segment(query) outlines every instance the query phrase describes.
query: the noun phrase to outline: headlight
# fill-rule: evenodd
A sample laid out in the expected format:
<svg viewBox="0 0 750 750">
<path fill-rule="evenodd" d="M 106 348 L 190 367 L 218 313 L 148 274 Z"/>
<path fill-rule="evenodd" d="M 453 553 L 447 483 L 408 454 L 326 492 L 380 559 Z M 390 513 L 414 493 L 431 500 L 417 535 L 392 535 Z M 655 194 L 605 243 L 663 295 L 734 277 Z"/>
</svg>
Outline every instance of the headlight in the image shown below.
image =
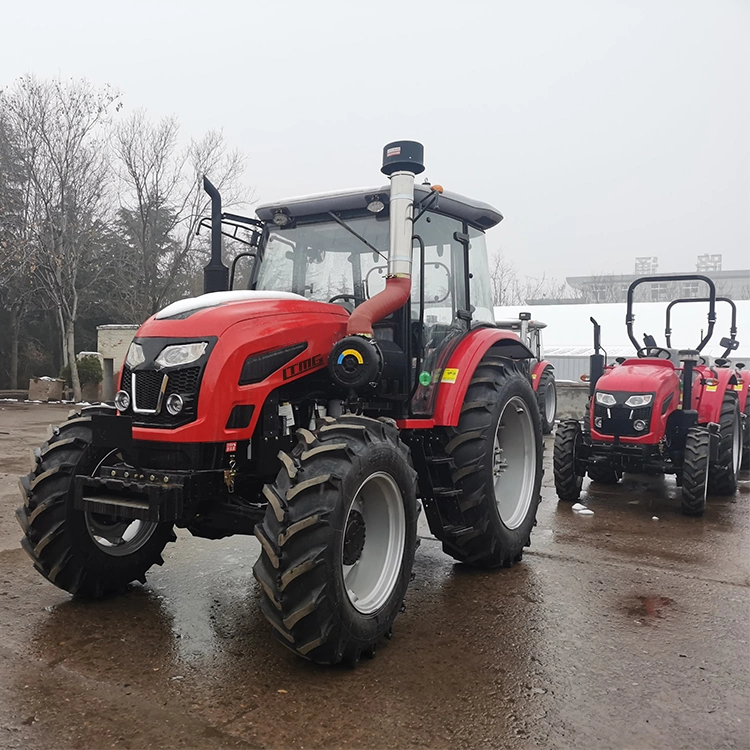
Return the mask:
<svg viewBox="0 0 750 750">
<path fill-rule="evenodd" d="M 167 410 L 170 415 L 176 416 L 182 411 L 184 404 L 182 397 L 178 394 L 174 393 L 168 396 L 165 405 Z"/>
<path fill-rule="evenodd" d="M 653 397 L 652 394 L 645 394 L 641 395 L 632 395 L 625 401 L 625 405 L 629 407 L 635 408 L 649 405 L 651 402 Z"/>
<path fill-rule="evenodd" d="M 616 399 L 612 394 L 601 392 L 596 392 L 596 402 L 605 406 L 614 406 L 616 403 Z"/>
<path fill-rule="evenodd" d="M 114 402 L 117 409 L 122 412 L 127 411 L 130 404 L 130 397 L 128 393 L 123 390 L 119 390 L 115 396 Z"/>
<path fill-rule="evenodd" d="M 192 343 L 173 345 L 169 346 L 162 350 L 155 361 L 157 365 L 164 368 L 185 365 L 196 361 L 202 356 L 208 345 L 207 341 Z"/>
<path fill-rule="evenodd" d="M 145 361 L 145 356 L 142 348 L 140 344 L 132 342 L 128 350 L 125 361 L 126 363 L 131 369 L 141 364 Z"/>
</svg>

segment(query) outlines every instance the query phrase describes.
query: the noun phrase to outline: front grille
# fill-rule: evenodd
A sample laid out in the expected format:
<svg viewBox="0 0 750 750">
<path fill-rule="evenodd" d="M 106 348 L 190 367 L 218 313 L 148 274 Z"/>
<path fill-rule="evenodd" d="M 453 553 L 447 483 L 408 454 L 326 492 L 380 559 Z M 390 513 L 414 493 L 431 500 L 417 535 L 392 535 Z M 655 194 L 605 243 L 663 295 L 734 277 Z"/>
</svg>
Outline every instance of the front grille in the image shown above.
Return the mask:
<svg viewBox="0 0 750 750">
<path fill-rule="evenodd" d="M 602 426 L 593 428 L 600 434 L 632 437 L 643 436 L 649 432 L 651 415 L 651 405 L 634 408 L 618 405 L 609 407 L 596 403 L 593 417 L 602 419 Z M 638 431 L 634 429 L 633 422 L 639 419 L 646 421 L 649 425 L 646 430 Z"/>
<path fill-rule="evenodd" d="M 140 409 L 156 410 L 159 402 L 164 377 L 163 372 L 144 370 L 135 372 L 135 402 Z"/>
<path fill-rule="evenodd" d="M 156 414 L 141 414 L 133 413 L 133 423 L 138 426 L 160 428 L 174 428 L 188 423 L 197 419 L 197 405 L 202 367 L 196 366 L 181 369 L 161 370 L 135 370 L 135 384 L 136 388 L 135 401 L 139 409 L 156 409 L 159 402 L 159 394 L 166 374 L 168 380 L 160 411 Z M 184 406 L 182 411 L 176 416 L 169 414 L 164 407 L 167 397 L 173 393 L 177 393 L 183 398 Z M 124 365 L 122 373 L 121 388 L 131 396 L 131 405 L 133 401 L 131 369 Z"/>
</svg>

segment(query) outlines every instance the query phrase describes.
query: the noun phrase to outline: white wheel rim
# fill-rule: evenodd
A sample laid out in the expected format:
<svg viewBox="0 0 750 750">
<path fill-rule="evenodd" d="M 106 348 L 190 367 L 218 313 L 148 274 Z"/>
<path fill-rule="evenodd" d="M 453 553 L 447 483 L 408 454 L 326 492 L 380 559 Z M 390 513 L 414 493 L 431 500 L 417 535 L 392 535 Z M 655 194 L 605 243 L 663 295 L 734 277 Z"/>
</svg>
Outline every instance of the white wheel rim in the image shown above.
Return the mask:
<svg viewBox="0 0 750 750">
<path fill-rule="evenodd" d="M 157 523 L 140 520 L 129 520 L 95 513 L 85 512 L 86 527 L 92 539 L 98 548 L 107 554 L 116 557 L 122 557 L 132 554 L 142 547 L 151 537 L 156 529 Z"/>
<path fill-rule="evenodd" d="M 500 416 L 494 440 L 492 464 L 493 479 L 496 504 L 501 521 L 508 529 L 516 529 L 522 524 L 526 517 L 533 499 L 537 458 L 537 447 L 532 416 L 525 402 L 519 396 L 513 396 L 505 405 Z"/>
<path fill-rule="evenodd" d="M 358 514 L 364 522 L 364 544 L 356 556 L 357 560 L 348 566 L 345 562 L 345 545 L 342 541 L 341 562 L 344 586 L 351 604 L 359 612 L 366 615 L 374 614 L 385 605 L 397 584 L 401 570 L 405 547 L 406 520 L 402 493 L 392 476 L 384 472 L 377 472 L 368 477 L 360 486 L 355 495 L 344 525 L 345 534 L 353 520 L 353 514 Z"/>
<path fill-rule="evenodd" d="M 550 382 L 546 387 L 545 394 L 545 417 L 548 424 L 552 425 L 554 422 L 556 411 L 556 390 L 554 382 Z"/>
<path fill-rule="evenodd" d="M 735 412 L 734 425 L 734 432 L 732 444 L 732 449 L 733 453 L 732 458 L 732 463 L 734 475 L 737 476 L 739 472 L 741 463 L 743 443 L 742 428 L 741 420 L 739 416 L 739 412 Z"/>
<path fill-rule="evenodd" d="M 123 519 L 118 517 L 84 511 L 86 527 L 91 538 L 100 550 L 113 557 L 123 557 L 134 553 L 146 544 L 156 529 L 158 523 L 136 519 Z M 91 476 L 98 476 L 99 471 L 105 460 L 116 454 L 118 450 L 113 450 L 101 459 L 93 471 Z"/>
</svg>

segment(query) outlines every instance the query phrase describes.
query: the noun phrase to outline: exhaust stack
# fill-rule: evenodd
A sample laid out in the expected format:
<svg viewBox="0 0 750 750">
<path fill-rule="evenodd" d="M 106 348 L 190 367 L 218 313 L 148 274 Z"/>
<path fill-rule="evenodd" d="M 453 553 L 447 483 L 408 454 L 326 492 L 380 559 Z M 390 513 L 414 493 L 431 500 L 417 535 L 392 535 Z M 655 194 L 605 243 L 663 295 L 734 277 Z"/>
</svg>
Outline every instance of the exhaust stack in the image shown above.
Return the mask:
<svg viewBox="0 0 750 750">
<path fill-rule="evenodd" d="M 228 290 L 229 270 L 222 260 L 221 224 L 222 212 L 221 196 L 215 187 L 204 174 L 203 185 L 205 192 L 211 197 L 211 257 L 209 262 L 204 268 L 204 293 L 223 291 Z"/>
<path fill-rule="evenodd" d="M 424 171 L 424 150 L 422 144 L 412 141 L 396 141 L 384 146 L 382 172 L 390 177 L 390 243 L 388 257 L 388 273 L 384 290 L 357 307 L 350 317 L 346 335 L 372 337 L 372 322 L 380 320 L 401 307 L 409 297 L 411 288 L 414 182 L 415 176 Z"/>
</svg>

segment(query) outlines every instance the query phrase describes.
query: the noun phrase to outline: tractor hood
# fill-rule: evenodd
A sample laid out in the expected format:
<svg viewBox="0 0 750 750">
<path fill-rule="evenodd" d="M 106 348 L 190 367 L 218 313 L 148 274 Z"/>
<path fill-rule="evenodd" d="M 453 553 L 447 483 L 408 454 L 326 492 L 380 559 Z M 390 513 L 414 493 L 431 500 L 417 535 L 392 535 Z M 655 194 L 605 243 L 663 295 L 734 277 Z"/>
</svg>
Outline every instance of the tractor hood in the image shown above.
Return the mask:
<svg viewBox="0 0 750 750">
<path fill-rule="evenodd" d="M 311 301 L 300 295 L 284 292 L 247 290 L 216 292 L 178 301 L 169 305 L 144 322 L 136 335 L 142 337 L 219 336 L 236 323 L 270 317 L 289 316 L 304 317 L 317 314 L 331 315 L 345 322 L 349 316 L 345 309 L 337 305 Z"/>
<path fill-rule="evenodd" d="M 605 371 L 596 384 L 596 391 L 639 393 L 658 392 L 666 385 L 673 385 L 677 376 L 674 366 L 670 361 L 653 359 L 628 359 L 621 365 Z"/>
</svg>

